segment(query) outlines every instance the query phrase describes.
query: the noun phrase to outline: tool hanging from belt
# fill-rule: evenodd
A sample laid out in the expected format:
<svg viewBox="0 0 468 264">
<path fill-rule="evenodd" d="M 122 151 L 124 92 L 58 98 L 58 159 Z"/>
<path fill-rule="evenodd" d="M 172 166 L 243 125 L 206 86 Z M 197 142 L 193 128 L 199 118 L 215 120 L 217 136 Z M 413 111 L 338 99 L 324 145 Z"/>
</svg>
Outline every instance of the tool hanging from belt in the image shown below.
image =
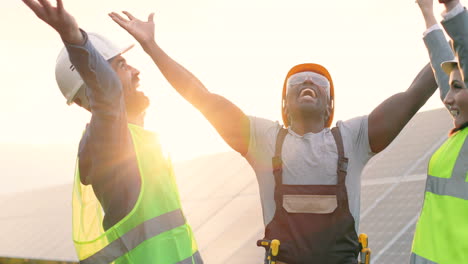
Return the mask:
<svg viewBox="0 0 468 264">
<path fill-rule="evenodd" d="M 367 234 L 363 233 L 362 232 L 359 236 L 359 242 L 361 246 L 360 255 L 360 264 L 370 264 L 371 254 L 371 250 L 368 246 L 368 238 Z"/>
<path fill-rule="evenodd" d="M 267 240 L 263 239 L 257 241 L 257 246 L 266 248 L 264 264 L 279 264 L 277 258 L 279 253 L 280 241 L 276 239 L 271 240 Z M 361 247 L 360 254 L 360 259 L 359 264 L 370 264 L 371 256 L 371 250 L 368 246 L 368 235 L 362 232 L 359 236 L 359 243 Z"/>
<path fill-rule="evenodd" d="M 264 240 L 258 240 L 257 242 L 257 246 L 266 248 L 264 263 L 265 264 L 278 264 L 277 261 L 277 257 L 279 253 L 280 241 L 276 239 L 270 240 L 262 239 Z"/>
</svg>

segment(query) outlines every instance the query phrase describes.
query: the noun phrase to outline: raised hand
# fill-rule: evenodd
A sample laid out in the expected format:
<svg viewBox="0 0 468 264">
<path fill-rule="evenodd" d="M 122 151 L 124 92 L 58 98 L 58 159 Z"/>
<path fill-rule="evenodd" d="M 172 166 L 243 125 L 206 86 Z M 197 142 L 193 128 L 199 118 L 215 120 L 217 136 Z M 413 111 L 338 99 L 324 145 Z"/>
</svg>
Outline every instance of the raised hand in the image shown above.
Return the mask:
<svg viewBox="0 0 468 264">
<path fill-rule="evenodd" d="M 417 5 L 418 4 L 420 8 L 425 21 L 426 27 L 428 29 L 434 25 L 437 24 L 437 21 L 434 15 L 433 6 L 433 4 L 434 0 L 416 0 Z"/>
<path fill-rule="evenodd" d="M 432 13 L 433 13 L 433 4 L 434 0 L 416 0 L 416 1 L 420 8 L 423 14 Z"/>
<path fill-rule="evenodd" d="M 142 21 L 134 17 L 133 15 L 126 11 L 122 12 L 129 18 L 127 19 L 123 17 L 117 13 L 113 12 L 108 15 L 119 25 L 123 28 L 137 40 L 143 47 L 150 42 L 154 41 L 154 37 L 155 25 L 153 21 L 154 13 L 149 14 L 147 21 Z"/>
<path fill-rule="evenodd" d="M 52 6 L 48 0 L 22 0 L 39 18 L 48 24 L 53 28 L 59 33 L 63 40 L 71 44 L 81 44 L 85 41 L 80 31 L 77 23 L 73 16 L 68 13 L 64 8 L 62 0 L 56 0 L 56 7 Z"/>
</svg>

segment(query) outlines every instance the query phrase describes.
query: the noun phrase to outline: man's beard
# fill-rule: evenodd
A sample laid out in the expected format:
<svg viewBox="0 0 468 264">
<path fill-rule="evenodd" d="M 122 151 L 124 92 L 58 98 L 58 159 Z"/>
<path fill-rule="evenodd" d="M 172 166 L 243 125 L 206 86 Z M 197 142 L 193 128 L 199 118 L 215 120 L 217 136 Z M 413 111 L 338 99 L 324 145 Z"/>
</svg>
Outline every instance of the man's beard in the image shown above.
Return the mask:
<svg viewBox="0 0 468 264">
<path fill-rule="evenodd" d="M 288 117 L 290 125 L 294 121 L 298 122 L 302 122 L 306 120 L 314 120 L 320 121 L 323 119 L 324 124 L 327 124 L 329 118 L 329 114 L 326 110 L 325 108 L 315 105 L 310 105 L 304 104 L 306 105 L 296 105 L 295 109 L 290 109 L 290 111 Z"/>
<path fill-rule="evenodd" d="M 136 91 L 132 93 L 125 96 L 125 100 L 127 115 L 132 116 L 138 116 L 144 112 L 145 112 L 148 107 L 150 103 L 149 99 L 143 92 L 139 91 Z"/>
</svg>

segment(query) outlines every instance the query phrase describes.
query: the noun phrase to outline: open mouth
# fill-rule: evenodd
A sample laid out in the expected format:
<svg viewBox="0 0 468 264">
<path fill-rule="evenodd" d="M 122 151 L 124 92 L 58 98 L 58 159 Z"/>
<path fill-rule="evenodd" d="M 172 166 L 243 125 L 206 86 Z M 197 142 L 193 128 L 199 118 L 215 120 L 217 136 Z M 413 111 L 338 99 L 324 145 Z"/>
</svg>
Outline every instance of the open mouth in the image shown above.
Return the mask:
<svg viewBox="0 0 468 264">
<path fill-rule="evenodd" d="M 133 80 L 133 82 L 135 90 L 139 88 L 140 86 L 140 80 L 141 79 L 137 78 Z"/>
<path fill-rule="evenodd" d="M 451 111 L 450 109 L 450 112 L 453 117 L 457 117 L 459 114 L 459 110 L 452 109 Z"/>
<path fill-rule="evenodd" d="M 317 94 L 316 94 L 315 90 L 308 88 L 304 88 L 306 89 L 303 89 L 300 93 L 299 97 L 304 97 L 317 98 Z"/>
</svg>

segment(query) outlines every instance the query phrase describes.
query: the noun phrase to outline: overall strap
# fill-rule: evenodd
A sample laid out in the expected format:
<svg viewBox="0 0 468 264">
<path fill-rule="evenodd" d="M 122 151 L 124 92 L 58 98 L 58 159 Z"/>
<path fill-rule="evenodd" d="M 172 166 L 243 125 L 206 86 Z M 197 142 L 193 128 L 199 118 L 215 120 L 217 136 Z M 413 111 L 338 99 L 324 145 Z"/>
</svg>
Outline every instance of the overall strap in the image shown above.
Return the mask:
<svg viewBox="0 0 468 264">
<path fill-rule="evenodd" d="M 283 143 L 288 131 L 284 128 L 282 126 L 278 132 L 275 147 L 275 154 L 273 158 L 272 159 L 272 163 L 273 173 L 275 177 L 275 181 L 277 187 L 278 186 L 282 184 L 282 172 L 283 164 L 281 156 Z"/>
<path fill-rule="evenodd" d="M 347 173 L 348 159 L 344 154 L 344 148 L 341 133 L 338 127 L 333 127 L 331 130 L 333 137 L 334 137 L 337 148 L 338 154 L 337 173 L 338 177 L 338 185 L 344 186 L 345 182 L 346 175 Z"/>
</svg>

